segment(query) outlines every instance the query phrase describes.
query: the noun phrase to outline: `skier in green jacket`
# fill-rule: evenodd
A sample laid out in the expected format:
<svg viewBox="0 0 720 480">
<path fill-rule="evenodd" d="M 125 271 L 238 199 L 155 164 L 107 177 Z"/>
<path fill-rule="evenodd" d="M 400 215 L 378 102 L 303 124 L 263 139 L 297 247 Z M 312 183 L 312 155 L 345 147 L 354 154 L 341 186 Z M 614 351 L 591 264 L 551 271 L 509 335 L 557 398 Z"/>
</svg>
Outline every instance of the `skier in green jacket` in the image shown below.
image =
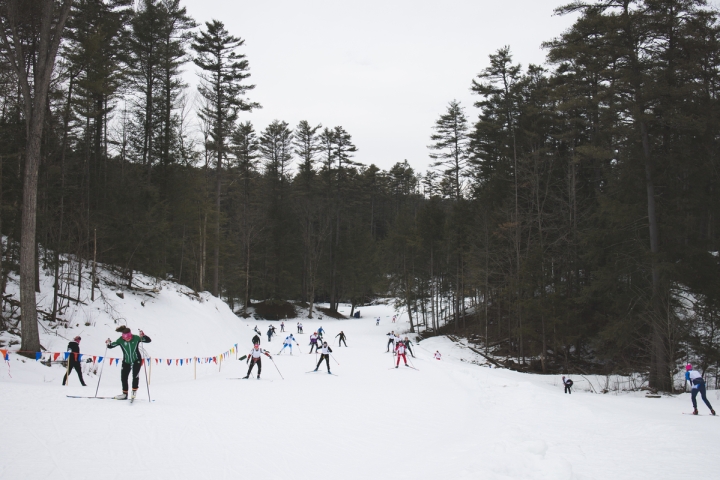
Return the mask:
<svg viewBox="0 0 720 480">
<path fill-rule="evenodd" d="M 133 335 L 128 327 L 122 326 L 115 330 L 121 333 L 121 337 L 112 343 L 109 337 L 106 341 L 107 347 L 111 349 L 120 346 L 123 353 L 123 360 L 122 364 L 121 377 L 123 393 L 114 398 L 124 400 L 128 398 L 128 378 L 131 368 L 133 373 L 132 390 L 132 397 L 134 398 L 139 385 L 139 373 L 142 364 L 139 349 L 139 343 L 150 343 L 151 339 L 145 335 L 143 331 L 139 329 L 139 335 Z"/>
</svg>

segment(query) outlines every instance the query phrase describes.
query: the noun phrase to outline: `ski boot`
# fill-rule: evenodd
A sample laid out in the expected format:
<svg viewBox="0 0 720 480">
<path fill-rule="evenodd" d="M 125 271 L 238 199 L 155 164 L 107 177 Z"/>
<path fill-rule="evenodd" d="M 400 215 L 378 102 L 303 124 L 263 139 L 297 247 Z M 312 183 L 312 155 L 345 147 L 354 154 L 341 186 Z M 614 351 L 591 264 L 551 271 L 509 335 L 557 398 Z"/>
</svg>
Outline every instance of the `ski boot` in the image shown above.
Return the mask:
<svg viewBox="0 0 720 480">
<path fill-rule="evenodd" d="M 125 400 L 129 397 L 128 396 L 126 392 L 123 392 L 123 393 L 114 397 L 114 399 L 119 400 Z"/>
<path fill-rule="evenodd" d="M 698 415 L 698 411 L 697 408 L 695 408 L 692 414 L 694 415 Z"/>
<path fill-rule="evenodd" d="M 714 409 L 711 409 L 711 413 L 714 417 L 716 415 L 716 411 L 715 413 Z"/>
<path fill-rule="evenodd" d="M 318 368 L 317 368 L 313 370 L 315 371 L 313 372 L 317 372 L 318 370 Z"/>
<path fill-rule="evenodd" d="M 395 368 L 398 368 L 400 366 L 398 365 L 397 364 Z"/>
<path fill-rule="evenodd" d="M 328 374 L 332 374 L 331 371 L 328 370 L 327 374 L 328 372 Z"/>
<path fill-rule="evenodd" d="M 256 378 L 259 380 L 260 380 L 260 375 L 258 374 Z"/>
<path fill-rule="evenodd" d="M 249 374 L 244 377 L 241 378 L 245 379 L 248 379 L 249 378 Z"/>
<path fill-rule="evenodd" d="M 407 364 L 404 365 L 407 367 L 409 367 L 409 365 Z"/>
<path fill-rule="evenodd" d="M 130 403 L 133 403 L 136 398 L 136 396 L 137 390 L 132 390 L 131 396 L 130 399 Z"/>
</svg>

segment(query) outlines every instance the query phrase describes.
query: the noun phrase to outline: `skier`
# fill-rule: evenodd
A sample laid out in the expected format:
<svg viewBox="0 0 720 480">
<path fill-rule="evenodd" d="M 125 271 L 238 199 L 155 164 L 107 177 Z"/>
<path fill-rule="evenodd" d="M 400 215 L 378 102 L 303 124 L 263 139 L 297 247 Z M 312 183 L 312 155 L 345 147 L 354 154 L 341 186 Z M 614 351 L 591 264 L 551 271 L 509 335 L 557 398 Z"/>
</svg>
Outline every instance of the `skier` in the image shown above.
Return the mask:
<svg viewBox="0 0 720 480">
<path fill-rule="evenodd" d="M 412 343 L 407 336 L 405 336 L 404 341 L 405 346 L 413 358 L 415 358 L 414 355 L 414 354 L 411 348 Z"/>
<path fill-rule="evenodd" d="M 299 345 L 295 339 L 292 333 L 291 333 L 285 338 L 284 342 L 283 347 L 279 353 L 277 354 L 281 354 L 284 351 L 286 347 L 290 347 L 290 355 L 292 355 L 292 345 L 293 341 L 299 348 Z"/>
<path fill-rule="evenodd" d="M 392 323 L 396 323 L 396 315 L 393 315 L 392 319 Z"/>
<path fill-rule="evenodd" d="M 389 332 L 391 333 L 386 334 L 389 338 L 388 340 L 386 353 L 390 351 L 390 346 L 395 344 L 395 339 L 396 337 L 394 331 Z"/>
<path fill-rule="evenodd" d="M 380 321 L 380 317 L 377 317 L 376 320 L 376 326 L 379 326 Z"/>
<path fill-rule="evenodd" d="M 274 329 L 272 325 L 268 328 L 267 335 L 269 344 L 271 341 L 272 336 L 274 333 Z"/>
<path fill-rule="evenodd" d="M 86 386 L 83 377 L 81 368 L 81 364 L 79 360 L 79 351 L 80 353 L 79 345 L 81 338 L 80 336 L 76 336 L 72 341 L 68 343 L 67 350 L 71 352 L 68 358 L 68 368 L 65 375 L 63 379 L 62 385 L 66 385 L 66 384 L 70 371 L 74 370 L 77 372 L 80 382 L 82 386 Z"/>
<path fill-rule="evenodd" d="M 322 342 L 322 338 L 325 332 L 321 325 L 320 327 L 317 331 L 318 336 Z"/>
<path fill-rule="evenodd" d="M 437 360 L 441 360 L 441 355 L 439 351 L 436 351 L 434 355 L 434 358 Z"/>
<path fill-rule="evenodd" d="M 284 332 L 285 332 L 285 326 L 284 322 L 281 322 L 281 330 L 279 331 Z"/>
<path fill-rule="evenodd" d="M 329 363 L 329 357 L 332 350 L 328 345 L 327 342 L 323 342 L 322 346 L 320 350 L 321 356 L 316 367 L 314 371 L 318 371 L 319 367 L 324 359 L 326 361 L 327 371 L 328 374 L 331 374 Z"/>
<path fill-rule="evenodd" d="M 405 350 L 405 346 L 402 340 L 398 340 L 395 347 L 395 351 L 397 355 L 397 360 L 396 367 L 394 368 L 398 368 L 401 357 L 404 361 L 406 367 L 410 366 L 408 365 Z"/>
<path fill-rule="evenodd" d="M 696 398 L 699 391 L 702 399 L 710 410 L 712 415 L 716 415 L 716 413 L 712 407 L 706 396 L 706 387 L 705 382 L 700 373 L 694 370 L 691 364 L 686 364 L 686 372 L 685 379 L 692 384 L 691 397 L 694 410 L 692 415 L 698 415 L 697 404 Z"/>
<path fill-rule="evenodd" d="M 301 333 L 301 329 L 300 322 L 297 322 L 297 332 L 298 334 Z"/>
<path fill-rule="evenodd" d="M 345 343 L 346 348 L 347 346 L 346 341 L 346 337 L 343 331 L 341 331 L 337 336 L 336 334 L 336 338 L 339 337 L 339 347 L 342 346 L 342 343 Z"/>
<path fill-rule="evenodd" d="M 254 328 L 254 331 L 259 335 L 261 335 L 260 329 L 259 331 L 257 324 Z"/>
<path fill-rule="evenodd" d="M 303 325 L 301 322 L 299 325 L 299 333 L 303 334 L 304 333 L 303 329 Z"/>
<path fill-rule="evenodd" d="M 260 344 L 260 338 L 259 334 L 255 334 L 252 339 L 252 343 L 255 344 Z"/>
<path fill-rule="evenodd" d="M 562 381 L 564 385 L 564 393 L 567 394 L 571 394 L 571 387 L 573 386 L 573 382 L 571 379 L 567 378 L 567 380 L 565 376 L 562 376 Z"/>
<path fill-rule="evenodd" d="M 131 370 L 133 374 L 132 387 L 132 397 L 134 398 L 139 385 L 139 373 L 142 364 L 139 349 L 139 343 L 150 343 L 151 339 L 145 335 L 143 331 L 139 329 L 139 335 L 133 335 L 129 327 L 121 326 L 115 330 L 121 333 L 121 337 L 112 343 L 109 337 L 106 341 L 107 347 L 111 349 L 120 346 L 123 354 L 123 358 L 121 374 L 121 378 L 123 393 L 115 397 L 115 399 L 124 400 L 128 398 L 128 377 Z"/>
<path fill-rule="evenodd" d="M 319 333 L 315 332 L 310 336 L 310 350 L 309 354 L 311 354 L 313 350 L 314 347 L 317 354 L 317 352 L 319 347 L 317 341 L 318 343 L 318 334 Z"/>
<path fill-rule="evenodd" d="M 260 376 L 262 367 L 261 362 L 261 358 L 263 354 L 270 358 L 271 357 L 268 351 L 259 348 L 259 344 L 255 344 L 253 348 L 248 355 L 247 362 L 250 365 L 247 374 L 244 378 L 245 379 L 249 378 L 251 372 L 256 363 L 258 367 L 257 379 L 260 379 Z"/>
</svg>

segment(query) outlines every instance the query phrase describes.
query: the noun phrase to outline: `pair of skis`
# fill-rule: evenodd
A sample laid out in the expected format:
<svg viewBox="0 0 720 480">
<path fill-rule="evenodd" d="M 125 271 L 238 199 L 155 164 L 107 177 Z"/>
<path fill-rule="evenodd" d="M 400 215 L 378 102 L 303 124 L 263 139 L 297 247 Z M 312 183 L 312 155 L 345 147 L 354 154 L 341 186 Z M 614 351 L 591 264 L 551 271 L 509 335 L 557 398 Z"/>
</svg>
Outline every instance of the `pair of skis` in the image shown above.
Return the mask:
<svg viewBox="0 0 720 480">
<path fill-rule="evenodd" d="M 304 373 L 325 373 L 336 376 L 340 376 L 339 375 L 332 373 L 328 371 L 329 372 L 321 372 L 318 370 L 311 370 L 313 371 L 308 371 Z"/>
<path fill-rule="evenodd" d="M 417 369 L 417 368 L 410 365 L 406 365 L 408 364 L 404 365 L 409 368 L 414 369 L 414 370 L 419 371 L 419 369 Z M 399 367 L 397 366 L 389 368 L 389 370 L 396 369 Z"/>
<path fill-rule="evenodd" d="M 80 396 L 66 395 L 67 398 L 74 398 L 95 399 L 99 399 L 120 400 L 130 400 L 130 404 L 132 405 L 136 398 L 135 396 L 131 396 L 125 399 L 120 399 L 115 397 L 97 396 Z"/>
</svg>

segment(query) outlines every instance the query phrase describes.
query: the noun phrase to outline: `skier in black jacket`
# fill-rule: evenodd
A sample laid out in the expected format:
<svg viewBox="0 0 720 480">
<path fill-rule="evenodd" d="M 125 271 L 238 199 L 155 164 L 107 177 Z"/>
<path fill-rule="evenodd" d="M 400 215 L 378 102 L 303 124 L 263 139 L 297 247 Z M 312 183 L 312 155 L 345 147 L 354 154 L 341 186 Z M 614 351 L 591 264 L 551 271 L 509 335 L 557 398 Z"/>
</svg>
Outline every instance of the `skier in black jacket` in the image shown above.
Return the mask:
<svg viewBox="0 0 720 480">
<path fill-rule="evenodd" d="M 564 383 L 565 394 L 572 394 L 571 389 L 573 385 L 573 381 L 570 379 L 563 376 L 562 379 L 563 385 Z"/>
<path fill-rule="evenodd" d="M 339 347 L 342 346 L 342 343 L 345 343 L 346 348 L 347 346 L 346 341 L 346 337 L 343 331 L 341 331 L 337 336 L 336 334 L 336 338 L 339 337 Z"/>
<path fill-rule="evenodd" d="M 404 343 L 406 348 L 409 352 L 414 359 L 414 354 L 411 348 L 412 343 L 407 336 L 406 336 L 403 343 Z"/>
<path fill-rule="evenodd" d="M 86 386 L 83 377 L 81 369 L 81 364 L 79 360 L 79 355 L 80 351 L 79 347 L 79 343 L 81 340 L 81 336 L 76 336 L 72 341 L 68 343 L 67 350 L 71 352 L 68 358 L 68 368 L 66 373 L 63 379 L 62 385 L 66 385 L 67 380 L 69 372 L 73 370 L 77 372 L 80 382 L 82 386 Z"/>
</svg>

